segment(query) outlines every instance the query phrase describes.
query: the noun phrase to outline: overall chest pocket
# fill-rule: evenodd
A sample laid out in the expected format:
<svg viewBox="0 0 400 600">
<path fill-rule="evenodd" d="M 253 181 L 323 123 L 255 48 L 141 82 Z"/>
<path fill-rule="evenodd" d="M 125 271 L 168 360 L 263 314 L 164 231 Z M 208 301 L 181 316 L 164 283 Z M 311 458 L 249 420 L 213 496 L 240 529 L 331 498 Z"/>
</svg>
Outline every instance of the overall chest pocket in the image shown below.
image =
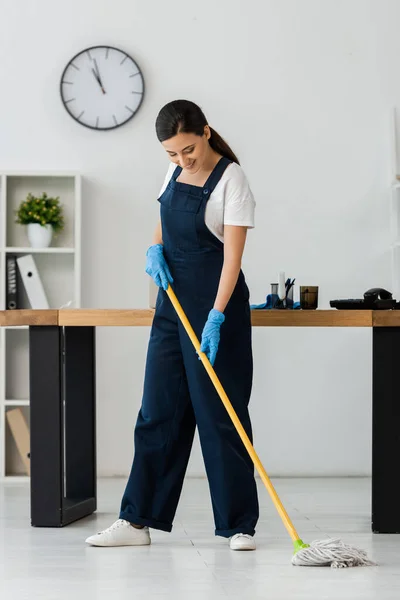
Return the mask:
<svg viewBox="0 0 400 600">
<path fill-rule="evenodd" d="M 203 198 L 189 193 L 185 191 L 178 191 L 173 189 L 167 188 L 166 192 L 159 198 L 161 209 L 161 216 L 162 232 L 164 243 L 174 248 L 184 250 L 195 250 L 199 248 L 198 229 L 199 221 L 202 217 L 202 210 L 201 212 Z"/>
</svg>

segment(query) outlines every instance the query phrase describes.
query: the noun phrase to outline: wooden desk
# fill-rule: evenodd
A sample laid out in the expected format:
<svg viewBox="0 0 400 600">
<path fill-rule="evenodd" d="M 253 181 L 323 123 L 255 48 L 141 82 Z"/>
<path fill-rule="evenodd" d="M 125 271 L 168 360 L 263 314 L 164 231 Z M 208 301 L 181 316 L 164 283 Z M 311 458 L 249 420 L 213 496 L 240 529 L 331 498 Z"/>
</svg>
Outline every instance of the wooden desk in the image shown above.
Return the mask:
<svg viewBox="0 0 400 600">
<path fill-rule="evenodd" d="M 154 315 L 152 310 L 87 309 L 29 310 L 0 311 L 0 326 L 29 326 L 31 461 L 31 521 L 33 526 L 64 526 L 95 511 L 97 503 L 96 470 L 95 328 L 106 326 L 150 326 Z M 252 312 L 252 325 L 259 327 L 369 327 L 373 329 L 372 416 L 372 530 L 376 533 L 400 533 L 400 512 L 397 508 L 400 486 L 397 474 L 400 443 L 400 311 L 348 311 L 328 310 L 306 311 L 274 310 L 257 310 Z"/>
</svg>

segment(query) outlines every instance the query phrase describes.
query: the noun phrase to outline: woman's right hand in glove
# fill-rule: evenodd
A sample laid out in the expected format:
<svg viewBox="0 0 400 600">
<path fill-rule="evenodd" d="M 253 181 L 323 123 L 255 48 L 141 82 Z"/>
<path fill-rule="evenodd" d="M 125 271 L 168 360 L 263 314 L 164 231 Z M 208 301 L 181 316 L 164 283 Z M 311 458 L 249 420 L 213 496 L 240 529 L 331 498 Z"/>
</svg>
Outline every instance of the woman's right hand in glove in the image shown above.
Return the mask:
<svg viewBox="0 0 400 600">
<path fill-rule="evenodd" d="M 149 247 L 146 254 L 147 258 L 146 265 L 146 273 L 152 277 L 157 286 L 167 290 L 169 283 L 173 283 L 173 279 L 163 253 L 163 248 L 162 244 L 156 244 Z"/>
</svg>

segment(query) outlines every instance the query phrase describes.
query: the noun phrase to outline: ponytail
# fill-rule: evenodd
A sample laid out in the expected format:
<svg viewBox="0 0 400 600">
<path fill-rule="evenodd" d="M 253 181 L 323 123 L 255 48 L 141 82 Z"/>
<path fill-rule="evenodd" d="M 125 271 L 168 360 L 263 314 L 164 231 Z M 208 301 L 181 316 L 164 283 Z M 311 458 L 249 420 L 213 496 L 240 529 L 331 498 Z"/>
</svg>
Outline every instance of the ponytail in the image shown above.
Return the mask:
<svg viewBox="0 0 400 600">
<path fill-rule="evenodd" d="M 230 147 L 225 141 L 214 129 L 210 127 L 211 135 L 209 142 L 210 146 L 217 152 L 223 156 L 236 163 L 239 165 L 240 164 L 238 159 Z"/>
</svg>

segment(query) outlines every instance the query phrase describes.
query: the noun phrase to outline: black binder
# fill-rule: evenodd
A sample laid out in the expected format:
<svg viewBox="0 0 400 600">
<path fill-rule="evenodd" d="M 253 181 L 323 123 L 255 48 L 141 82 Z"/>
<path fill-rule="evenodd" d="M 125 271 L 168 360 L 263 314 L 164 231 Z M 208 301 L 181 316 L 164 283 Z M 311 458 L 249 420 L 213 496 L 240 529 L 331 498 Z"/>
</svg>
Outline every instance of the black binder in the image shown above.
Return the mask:
<svg viewBox="0 0 400 600">
<path fill-rule="evenodd" d="M 12 255 L 7 255 L 6 258 L 6 309 L 9 310 L 17 309 L 19 307 L 18 296 L 18 288 L 17 265 L 16 256 Z"/>
</svg>

